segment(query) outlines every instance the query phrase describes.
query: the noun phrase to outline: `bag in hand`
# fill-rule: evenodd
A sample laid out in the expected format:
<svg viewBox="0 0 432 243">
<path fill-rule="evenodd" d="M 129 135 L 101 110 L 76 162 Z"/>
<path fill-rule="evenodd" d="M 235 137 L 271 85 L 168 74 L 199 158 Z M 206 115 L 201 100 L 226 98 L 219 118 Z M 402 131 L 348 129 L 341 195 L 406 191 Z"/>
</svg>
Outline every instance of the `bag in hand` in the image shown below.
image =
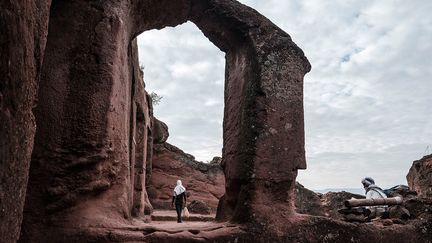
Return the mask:
<svg viewBox="0 0 432 243">
<path fill-rule="evenodd" d="M 186 206 L 183 211 L 183 215 L 185 218 L 189 218 L 190 216 L 190 214 Z"/>
</svg>

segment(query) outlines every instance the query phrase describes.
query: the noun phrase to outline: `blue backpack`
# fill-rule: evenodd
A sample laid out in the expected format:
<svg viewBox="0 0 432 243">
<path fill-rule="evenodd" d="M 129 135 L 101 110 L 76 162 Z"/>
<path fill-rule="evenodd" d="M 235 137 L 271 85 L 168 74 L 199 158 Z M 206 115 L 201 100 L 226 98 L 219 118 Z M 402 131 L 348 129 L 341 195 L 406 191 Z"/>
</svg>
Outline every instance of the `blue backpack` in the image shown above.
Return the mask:
<svg viewBox="0 0 432 243">
<path fill-rule="evenodd" d="M 388 189 L 383 190 L 383 191 L 388 197 L 391 196 L 394 192 L 399 191 L 408 191 L 411 189 L 408 186 L 404 185 L 398 185 L 393 187 L 392 187 Z"/>
</svg>

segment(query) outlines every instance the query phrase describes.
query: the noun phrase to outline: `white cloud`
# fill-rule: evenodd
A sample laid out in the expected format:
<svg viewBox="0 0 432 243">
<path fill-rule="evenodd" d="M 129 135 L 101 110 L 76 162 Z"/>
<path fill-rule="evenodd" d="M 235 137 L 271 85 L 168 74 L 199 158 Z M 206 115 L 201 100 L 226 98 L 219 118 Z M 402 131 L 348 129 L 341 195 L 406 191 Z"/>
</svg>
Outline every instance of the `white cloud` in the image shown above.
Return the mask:
<svg viewBox="0 0 432 243">
<path fill-rule="evenodd" d="M 299 180 L 308 187 L 315 189 L 334 187 L 357 187 L 362 176 L 374 176 L 380 185 L 390 186 L 397 183 L 405 183 L 405 176 L 413 160 L 419 159 L 424 153 L 426 146 L 432 143 L 432 59 L 430 55 L 432 51 L 432 1 L 424 0 L 403 1 L 399 0 L 337 0 L 333 1 L 311 0 L 268 1 L 244 0 L 240 1 L 253 7 L 291 35 L 292 39 L 302 48 L 312 65 L 312 70 L 305 78 L 305 123 L 308 170 L 299 172 Z M 171 136 L 169 141 L 202 160 L 208 160 L 215 155 L 220 155 L 222 144 L 223 91 L 224 75 L 224 54 L 211 44 L 193 24 L 188 23 L 175 28 L 168 28 L 161 31 L 150 31 L 139 37 L 140 59 L 144 65 L 147 88 L 164 96 L 160 105 L 154 108 L 158 117 L 169 124 Z"/>
<path fill-rule="evenodd" d="M 205 161 L 211 160 L 213 156 L 221 156 L 222 142 L 222 133 L 224 78 L 224 54 L 205 38 L 199 29 L 190 22 L 174 28 L 167 28 L 161 31 L 155 30 L 146 32 L 139 37 L 140 62 L 145 66 L 145 76 L 146 88 L 164 97 L 158 106 L 154 107 L 155 115 L 169 126 L 170 135 L 168 142 L 178 146 L 186 152 L 194 155 L 198 160 Z"/>
</svg>

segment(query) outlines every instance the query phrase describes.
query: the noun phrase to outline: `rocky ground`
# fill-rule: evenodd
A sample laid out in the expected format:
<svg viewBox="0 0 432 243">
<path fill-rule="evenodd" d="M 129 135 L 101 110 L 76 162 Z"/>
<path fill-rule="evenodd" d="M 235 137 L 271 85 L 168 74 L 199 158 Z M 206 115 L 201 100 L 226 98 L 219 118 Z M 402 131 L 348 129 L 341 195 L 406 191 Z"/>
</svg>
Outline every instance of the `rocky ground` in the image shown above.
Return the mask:
<svg viewBox="0 0 432 243">
<path fill-rule="evenodd" d="M 394 191 L 392 196 L 402 196 L 404 200 L 401 206 L 392 207 L 390 219 L 376 219 L 368 223 L 344 222 L 344 218 L 337 210 L 343 207 L 343 201 L 353 198 L 360 199 L 366 197 L 348 192 L 330 192 L 323 194 L 314 192 L 306 188 L 297 182 L 295 186 L 295 207 L 298 215 L 295 219 L 297 227 L 303 227 L 311 232 L 303 234 L 293 234 L 292 239 L 312 241 L 319 239 L 320 242 L 363 242 L 366 238 L 361 235 L 367 232 L 372 232 L 368 239 L 375 239 L 377 243 L 381 238 L 385 242 L 392 238 L 394 242 L 431 242 L 425 239 L 423 235 L 431 235 L 430 229 L 432 210 L 432 198 L 425 197 L 428 187 L 422 184 L 425 173 L 428 169 L 430 156 L 415 162 L 407 178 L 412 178 L 410 184 L 420 192 L 402 189 Z M 214 215 L 203 216 L 215 212 L 219 198 L 224 194 L 224 174 L 219 159 L 217 163 L 207 164 L 196 161 L 192 155 L 187 154 L 178 148 L 167 143 L 163 143 L 154 147 L 153 173 L 154 177 L 151 182 L 148 190 L 151 202 L 156 209 L 153 219 L 175 221 L 175 211 L 159 210 L 170 208 L 172 186 L 177 178 L 183 179 L 186 186 L 190 191 L 188 207 L 192 208 L 198 205 L 198 213 L 189 220 L 195 222 L 196 220 L 205 221 L 213 220 Z M 222 227 L 216 230 L 208 231 L 201 231 L 193 237 L 199 235 L 204 239 L 212 239 L 208 234 L 217 238 L 226 233 L 227 228 Z M 239 237 L 235 238 L 239 242 L 248 242 L 248 237 L 243 235 L 241 226 L 234 226 L 228 230 L 235 230 Z M 402 217 L 401 209 L 409 211 L 409 218 Z M 328 232 L 323 232 L 323 224 L 328 226 Z M 218 224 L 206 223 L 210 228 Z M 189 233 L 194 225 L 181 225 L 185 227 L 190 226 Z M 192 242 L 201 242 L 196 237 Z M 167 240 L 174 236 L 165 235 Z M 340 229 L 335 233 L 333 232 L 336 228 Z M 321 227 L 315 228 L 318 223 Z M 206 213 L 206 208 L 211 209 Z M 412 234 L 408 238 L 407 234 Z"/>
</svg>

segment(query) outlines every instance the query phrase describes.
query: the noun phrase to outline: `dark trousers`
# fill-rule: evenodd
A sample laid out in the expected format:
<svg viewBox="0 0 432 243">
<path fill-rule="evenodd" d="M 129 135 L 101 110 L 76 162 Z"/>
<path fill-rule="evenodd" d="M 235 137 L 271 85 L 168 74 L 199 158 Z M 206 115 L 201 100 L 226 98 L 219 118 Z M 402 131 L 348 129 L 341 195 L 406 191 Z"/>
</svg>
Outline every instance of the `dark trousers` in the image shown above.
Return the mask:
<svg viewBox="0 0 432 243">
<path fill-rule="evenodd" d="M 177 214 L 177 222 L 182 222 L 181 217 L 181 215 L 183 207 L 182 203 L 178 204 L 176 202 L 175 206 Z"/>
</svg>

